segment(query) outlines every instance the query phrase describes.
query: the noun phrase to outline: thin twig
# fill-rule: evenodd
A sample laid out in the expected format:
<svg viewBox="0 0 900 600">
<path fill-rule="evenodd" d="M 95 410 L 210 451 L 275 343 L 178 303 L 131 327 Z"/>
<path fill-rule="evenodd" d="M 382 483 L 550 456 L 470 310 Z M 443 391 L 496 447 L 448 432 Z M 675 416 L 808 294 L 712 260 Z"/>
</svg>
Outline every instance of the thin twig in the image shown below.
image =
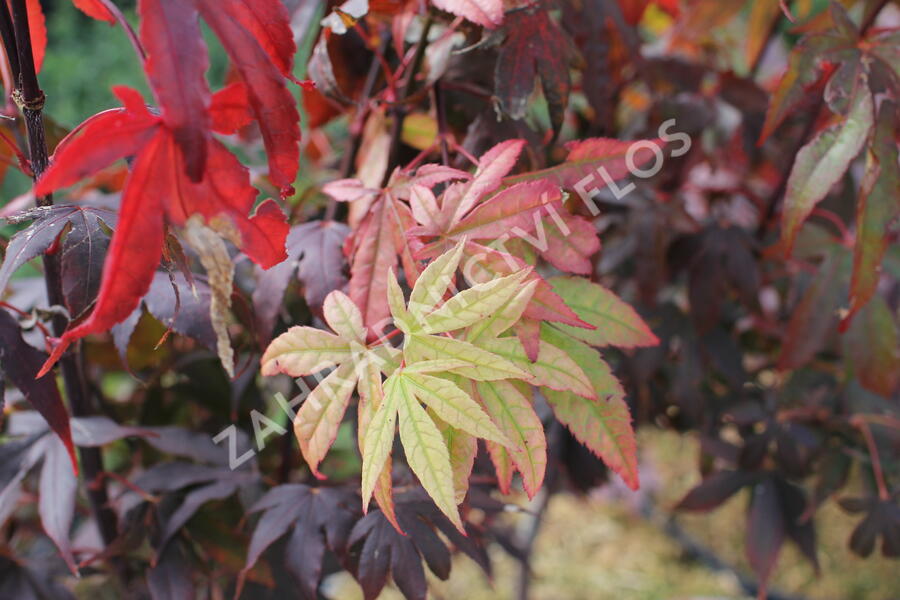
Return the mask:
<svg viewBox="0 0 900 600">
<path fill-rule="evenodd" d="M 387 168 L 383 176 L 382 187 L 386 186 L 392 172 L 392 167 L 396 165 L 399 151 L 403 123 L 406 113 L 405 101 L 410 95 L 415 81 L 415 77 L 425 53 L 429 34 L 433 21 L 429 14 L 422 30 L 411 65 L 404 81 L 403 87 L 392 112 L 394 119 L 391 131 Z"/>
<path fill-rule="evenodd" d="M 877 446 L 868 423 L 864 420 L 860 419 L 854 419 L 853 424 L 862 434 L 866 442 L 880 499 L 884 501 L 890 500 L 890 493 L 885 479 Z"/>
<path fill-rule="evenodd" d="M 125 32 L 132 46 L 135 50 L 142 62 L 146 60 L 146 53 L 136 33 L 131 25 L 124 16 L 120 9 L 110 0 L 99 0 L 110 12 Z"/>
</svg>

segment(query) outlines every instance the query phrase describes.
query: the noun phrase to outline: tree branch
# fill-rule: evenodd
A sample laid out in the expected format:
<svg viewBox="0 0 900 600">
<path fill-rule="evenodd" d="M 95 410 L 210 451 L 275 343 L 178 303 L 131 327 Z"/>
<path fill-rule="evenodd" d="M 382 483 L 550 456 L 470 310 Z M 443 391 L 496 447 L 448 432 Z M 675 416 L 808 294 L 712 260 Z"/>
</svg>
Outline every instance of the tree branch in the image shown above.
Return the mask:
<svg viewBox="0 0 900 600">
<path fill-rule="evenodd" d="M 25 0 L 12 0 L 12 17 L 16 46 L 15 51 L 9 51 L 10 56 L 17 56 L 20 67 L 14 96 L 24 115 L 28 139 L 29 156 L 35 181 L 48 168 L 49 160 L 42 114 L 44 102 L 44 94 L 39 85 L 33 58 L 26 4 Z M 93 513 L 105 544 L 109 545 L 117 538 L 117 519 L 109 504 L 107 489 L 101 475 L 103 470 L 101 449 L 97 448 L 79 448 L 86 486 Z M 73 416 L 88 416 L 94 414 L 82 366 L 82 357 L 79 345 L 61 359 L 61 366 L 66 392 Z M 45 281 L 49 305 L 64 305 L 60 267 L 56 255 L 44 255 Z M 61 335 L 68 325 L 64 316 L 58 315 L 53 318 L 53 327 L 56 335 Z M 52 206 L 52 195 L 36 199 L 38 206 Z M 0 10 L 0 22 L 4 12 Z"/>
</svg>

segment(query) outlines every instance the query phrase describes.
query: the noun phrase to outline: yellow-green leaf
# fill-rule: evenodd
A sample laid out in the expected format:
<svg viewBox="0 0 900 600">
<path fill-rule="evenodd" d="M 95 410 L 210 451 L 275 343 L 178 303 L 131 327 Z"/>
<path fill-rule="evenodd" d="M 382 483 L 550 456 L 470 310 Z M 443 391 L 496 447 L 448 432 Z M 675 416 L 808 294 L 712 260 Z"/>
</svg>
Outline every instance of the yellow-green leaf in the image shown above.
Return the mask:
<svg viewBox="0 0 900 600">
<path fill-rule="evenodd" d="M 408 464 L 436 505 L 462 533 L 464 529 L 457 508 L 453 477 L 449 453 L 442 434 L 415 397 L 407 388 L 407 377 L 397 377 L 396 393 L 400 436 Z M 375 418 L 369 430 L 374 428 Z M 369 445 L 367 440 L 366 447 L 368 452 Z M 386 391 L 386 398 L 391 394 Z"/>
<path fill-rule="evenodd" d="M 382 403 L 377 409 L 369 422 L 364 438 L 362 452 L 362 464 L 361 481 L 363 510 L 366 510 L 377 481 L 381 475 L 392 448 L 394 438 L 398 404 L 402 401 L 401 396 L 405 391 L 400 383 L 401 377 L 397 375 L 391 375 L 384 384 L 384 395 Z"/>
<path fill-rule="evenodd" d="M 268 347 L 261 360 L 263 376 L 283 373 L 296 377 L 312 374 L 345 361 L 351 357 L 352 353 L 350 344 L 338 336 L 319 329 L 305 326 L 295 326 L 275 339 Z"/>
<path fill-rule="evenodd" d="M 527 379 L 530 375 L 506 359 L 493 353 L 463 341 L 443 336 L 416 334 L 408 337 L 404 352 L 408 362 L 424 360 L 447 359 L 456 359 L 467 362 L 470 366 L 451 369 L 454 373 L 478 380 L 490 380 L 514 378 Z"/>
<path fill-rule="evenodd" d="M 425 317 L 424 332 L 433 334 L 451 331 L 471 326 L 489 317 L 512 299 L 521 288 L 521 284 L 530 273 L 531 269 L 524 269 L 515 273 L 476 285 L 453 296 L 440 307 Z"/>
<path fill-rule="evenodd" d="M 393 269 L 388 271 L 388 280 L 387 291 L 389 308 L 395 324 L 399 329 L 405 333 L 419 330 L 420 326 L 415 322 L 407 310 L 403 293 Z"/>
<path fill-rule="evenodd" d="M 517 323 L 521 318 L 533 296 L 539 280 L 533 279 L 518 289 L 515 295 L 495 311 L 471 326 L 466 334 L 466 340 L 473 343 L 482 337 L 495 338 Z"/>
<path fill-rule="evenodd" d="M 579 318 L 595 327 L 595 329 L 578 328 L 558 323 L 559 328 L 574 337 L 595 346 L 611 346 L 627 348 L 653 346 L 659 343 L 658 339 L 634 309 L 607 289 L 586 279 L 578 277 L 555 277 L 548 280 L 557 294 L 575 311 Z"/>
<path fill-rule="evenodd" d="M 409 311 L 415 318 L 421 322 L 427 313 L 442 300 L 458 267 L 466 240 L 461 240 L 454 248 L 438 257 L 429 264 L 419 277 L 411 293 L 409 304 Z"/>
<path fill-rule="evenodd" d="M 355 303 L 345 294 L 338 290 L 334 290 L 326 297 L 323 304 L 323 311 L 326 322 L 335 332 L 346 340 L 354 340 L 360 343 L 365 343 L 366 334 L 362 315 Z"/>
<path fill-rule="evenodd" d="M 449 380 L 419 373 L 411 373 L 404 371 L 405 385 L 415 396 L 429 407 L 444 421 L 453 427 L 478 437 L 509 445 L 510 441 L 502 434 L 481 407 L 463 390 Z"/>
<path fill-rule="evenodd" d="M 469 486 L 469 481 L 477 452 L 477 438 L 465 432 L 451 426 L 438 417 L 429 408 L 428 413 L 442 434 L 449 453 L 453 475 L 453 481 L 455 493 L 455 500 L 458 505 L 465 499 Z"/>
<path fill-rule="evenodd" d="M 521 473 L 524 488 L 530 499 L 540 488 L 544 477 L 547 460 L 547 446 L 543 425 L 533 408 L 529 397 L 525 395 L 526 389 L 529 394 L 531 389 L 506 380 L 494 382 L 477 382 L 478 396 L 488 414 L 512 445 L 506 448 L 517 470 Z"/>
<path fill-rule="evenodd" d="M 314 475 L 321 478 L 318 467 L 332 445 L 336 437 L 352 393 L 357 383 L 357 378 L 354 372 L 354 365 L 350 362 L 346 362 L 336 369 L 320 382 L 305 401 L 294 418 L 294 432 L 303 455 Z"/>
<path fill-rule="evenodd" d="M 485 350 L 502 357 L 531 374 L 530 383 L 561 391 L 570 391 L 587 398 L 596 398 L 588 377 L 579 365 L 563 351 L 541 339 L 539 343 L 538 359 L 534 362 L 530 361 L 520 341 L 512 336 L 491 340 L 484 340 L 479 343 Z"/>
</svg>

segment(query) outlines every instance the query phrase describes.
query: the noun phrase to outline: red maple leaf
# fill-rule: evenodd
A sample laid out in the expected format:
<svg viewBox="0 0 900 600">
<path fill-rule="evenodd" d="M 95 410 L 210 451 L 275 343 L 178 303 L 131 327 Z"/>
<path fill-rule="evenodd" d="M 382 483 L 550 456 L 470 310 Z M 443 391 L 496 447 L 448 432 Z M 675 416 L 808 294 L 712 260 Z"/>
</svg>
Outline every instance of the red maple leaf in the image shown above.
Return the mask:
<svg viewBox="0 0 900 600">
<path fill-rule="evenodd" d="M 36 184 L 35 193 L 40 196 L 70 185 L 122 158 L 134 156 L 133 165 L 122 197 L 119 221 L 106 258 L 101 286 L 95 308 L 85 321 L 68 330 L 59 341 L 38 376 L 47 372 L 71 343 L 89 334 L 105 331 L 128 316 L 146 293 L 162 256 L 166 225 L 182 226 L 193 215 L 200 215 L 211 225 L 221 224 L 237 234 L 238 246 L 261 267 L 268 268 L 284 260 L 288 227 L 284 215 L 274 201 L 268 200 L 259 205 L 254 216 L 248 217 L 258 192 L 251 184 L 248 171 L 221 143 L 209 137 L 204 140 L 206 157 L 200 181 L 192 181 L 184 170 L 185 159 L 177 132 L 162 117 L 150 113 L 139 93 L 129 88 L 118 87 L 113 89 L 124 105 L 124 109 L 106 111 L 92 117 L 59 144 L 51 166 Z"/>
<path fill-rule="evenodd" d="M 203 173 L 211 126 L 209 111 L 211 96 L 205 76 L 209 61 L 199 22 L 200 16 L 220 40 L 245 88 L 250 111 L 258 122 L 269 161 L 269 178 L 286 193 L 295 179 L 299 160 L 299 116 L 294 98 L 285 83 L 285 78 L 292 78 L 293 57 L 296 50 L 287 10 L 279 0 L 186 0 L 180 3 L 157 0 L 140 0 L 138 7 L 141 18 L 140 37 L 147 53 L 145 68 L 166 125 L 170 128 L 184 155 L 186 171 L 193 181 L 199 181 Z"/>
</svg>

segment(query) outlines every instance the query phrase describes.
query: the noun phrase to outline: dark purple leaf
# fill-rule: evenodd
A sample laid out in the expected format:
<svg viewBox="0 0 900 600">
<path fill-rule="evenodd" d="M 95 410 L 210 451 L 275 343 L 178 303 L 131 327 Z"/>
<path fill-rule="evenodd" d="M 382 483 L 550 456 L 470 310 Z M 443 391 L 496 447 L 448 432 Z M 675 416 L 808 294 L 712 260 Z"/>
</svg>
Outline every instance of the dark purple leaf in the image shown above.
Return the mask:
<svg viewBox="0 0 900 600">
<path fill-rule="evenodd" d="M 73 440 L 77 446 L 90 447 L 101 446 L 129 436 L 147 436 L 153 434 L 141 428 L 118 425 L 108 417 L 98 416 L 90 417 L 75 417 L 70 420 Z"/>
<path fill-rule="evenodd" d="M 395 499 L 395 510 L 399 524 L 408 535 L 401 535 L 380 510 L 372 510 L 353 527 L 348 543 L 351 554 L 351 570 L 362 587 L 367 600 L 377 597 L 385 585 L 389 571 L 395 583 L 407 599 L 426 598 L 425 576 L 422 561 L 423 556 L 433 573 L 444 580 L 450 574 L 450 550 L 437 534 L 436 529 L 445 535 L 453 546 L 469 555 L 484 568 L 486 558 L 483 553 L 483 546 L 479 549 L 480 534 L 472 528 L 467 528 L 468 537 L 462 535 L 425 495 L 423 490 L 419 488 L 398 495 Z"/>
<path fill-rule="evenodd" d="M 320 316 L 324 299 L 333 290 L 342 288 L 347 281 L 344 275 L 344 261 L 341 249 L 349 230 L 346 225 L 335 222 L 312 221 L 293 227 L 287 238 L 287 260 L 267 270 L 258 269 L 257 285 L 252 298 L 261 333 L 265 341 L 269 340 L 286 290 L 295 272 L 304 287 L 304 297 L 310 309 Z"/>
<path fill-rule="evenodd" d="M 171 273 L 161 272 L 155 273 L 150 289 L 142 300 L 142 304 L 160 323 L 178 333 L 194 339 L 210 350 L 216 350 L 216 336 L 211 323 L 210 314 L 211 291 L 207 283 L 196 276 L 190 283 L 182 272 L 175 271 Z M 139 322 L 142 312 L 141 305 L 127 319 L 112 328 L 113 340 L 121 358 L 125 362 L 129 342 Z"/>
<path fill-rule="evenodd" d="M 222 469 L 193 463 L 177 462 L 168 462 L 154 465 L 138 475 L 133 482 L 136 487 L 151 492 L 165 492 L 178 490 L 188 486 L 218 480 L 222 475 Z"/>
<path fill-rule="evenodd" d="M 179 506 L 164 522 L 163 532 L 157 546 L 157 550 L 163 550 L 174 534 L 183 527 L 202 505 L 214 500 L 222 500 L 232 495 L 239 487 L 236 479 L 225 479 L 197 488 L 187 493 Z"/>
<path fill-rule="evenodd" d="M 68 414 L 60 396 L 54 377 L 50 373 L 39 379 L 34 378 L 46 358 L 45 354 L 26 343 L 22 337 L 19 324 L 6 310 L 0 310 L 0 365 L 7 379 L 17 386 L 63 442 L 69 454 L 72 468 L 77 474 L 78 465 L 72 440 Z"/>
<path fill-rule="evenodd" d="M 550 119 L 554 132 L 558 132 L 561 126 L 571 87 L 569 68 L 572 51 L 570 42 L 540 4 L 507 13 L 504 25 L 506 38 L 498 54 L 495 73 L 495 93 L 504 112 L 515 120 L 525 118 L 528 99 L 534 90 L 536 78 L 540 77 L 543 93 L 548 105 Z"/>
<path fill-rule="evenodd" d="M 708 511 L 721 505 L 743 487 L 751 485 L 755 478 L 752 474 L 742 471 L 719 471 L 709 476 L 701 483 L 690 491 L 676 506 L 676 510 L 703 511 Z"/>
<path fill-rule="evenodd" d="M 103 266 L 110 241 L 108 231 L 110 222 L 115 223 L 115 213 L 99 209 L 88 208 L 76 209 L 70 213 L 68 220 L 70 227 L 61 245 L 60 258 L 60 272 L 63 296 L 67 310 L 73 319 L 82 315 L 94 302 L 99 292 Z"/>
<path fill-rule="evenodd" d="M 69 534 L 74 514 L 77 485 L 77 478 L 72 469 L 66 447 L 58 438 L 52 437 L 47 439 L 43 466 L 40 477 L 38 509 L 44 530 L 57 546 L 67 565 L 74 574 L 77 570 L 71 548 Z"/>
<path fill-rule="evenodd" d="M 284 559 L 287 570 L 296 581 L 302 598 L 316 600 L 322 570 L 322 563 L 326 546 L 336 553 L 343 553 L 351 527 L 358 514 L 353 507 L 358 506 L 358 496 L 341 488 L 313 488 L 299 484 L 285 484 L 270 490 L 251 508 L 250 512 L 264 511 L 253 533 L 243 574 L 252 568 L 266 549 L 293 527 L 293 532 L 288 540 Z"/>
<path fill-rule="evenodd" d="M 801 552 L 810 562 L 818 573 L 819 565 L 816 549 L 816 533 L 813 520 L 805 517 L 808 505 L 805 493 L 802 489 L 780 478 L 776 483 L 780 496 L 782 511 L 784 516 L 787 535 L 796 545 Z"/>
<path fill-rule="evenodd" d="M 152 600 L 191 600 L 196 598 L 195 590 L 187 560 L 179 544 L 170 544 L 162 553 L 156 565 L 147 572 L 147 582 Z"/>
<path fill-rule="evenodd" d="M 174 455 L 191 458 L 197 461 L 224 466 L 228 466 L 230 462 L 230 443 L 226 440 L 217 445 L 208 434 L 190 431 L 176 426 L 166 426 L 164 427 L 148 427 L 144 429 L 151 434 L 145 438 L 147 442 L 159 450 Z M 249 437 L 242 431 L 233 429 L 236 442 L 235 455 L 240 457 L 251 448 Z M 254 463 L 254 459 L 249 459 L 241 464 L 248 467 Z"/>
<path fill-rule="evenodd" d="M 882 554 L 886 557 L 900 557 L 900 508 L 895 499 L 884 500 L 874 497 L 869 499 L 857 498 L 847 498 L 840 501 L 841 508 L 849 512 L 867 512 L 865 518 L 859 523 L 852 533 L 849 543 L 851 550 L 856 554 L 862 557 L 867 557 L 872 554 L 879 536 L 882 536 Z"/>
<path fill-rule="evenodd" d="M 786 535 L 785 519 L 775 481 L 771 478 L 765 478 L 754 486 L 748 513 L 746 540 L 746 549 L 748 561 L 761 582 L 766 582 L 771 574 Z"/>
</svg>

